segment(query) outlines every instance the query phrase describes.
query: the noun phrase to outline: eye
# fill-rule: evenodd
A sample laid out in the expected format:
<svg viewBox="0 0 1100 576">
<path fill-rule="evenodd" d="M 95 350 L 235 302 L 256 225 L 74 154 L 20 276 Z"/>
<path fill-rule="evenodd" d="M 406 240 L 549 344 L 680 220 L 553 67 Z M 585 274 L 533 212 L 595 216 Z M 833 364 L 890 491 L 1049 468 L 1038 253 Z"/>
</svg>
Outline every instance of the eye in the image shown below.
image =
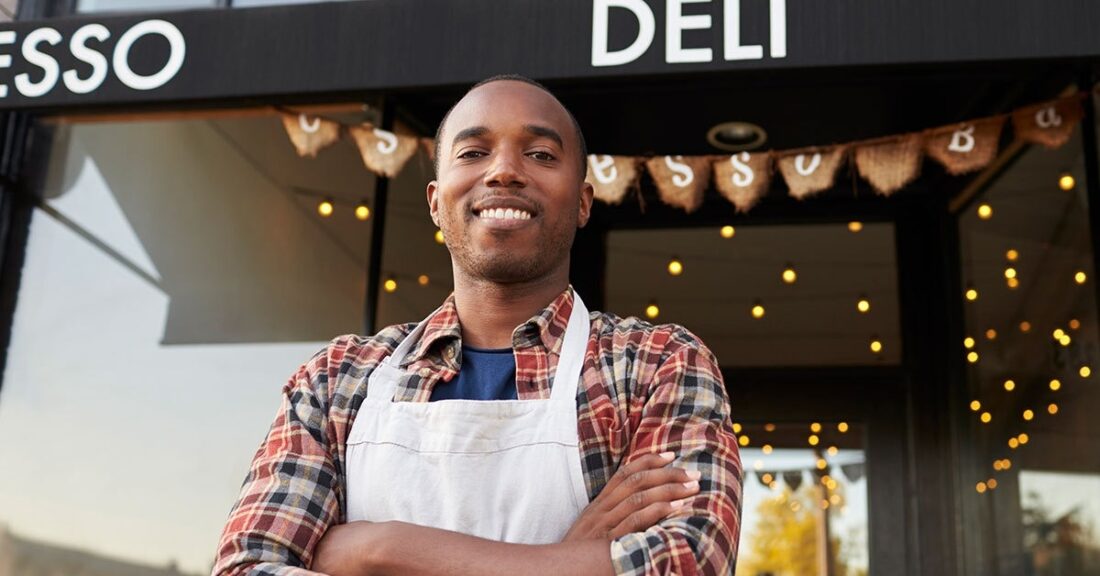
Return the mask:
<svg viewBox="0 0 1100 576">
<path fill-rule="evenodd" d="M 467 150 L 460 153 L 456 158 L 463 159 L 468 159 L 479 158 L 486 155 L 484 152 L 477 150 Z"/>
<path fill-rule="evenodd" d="M 545 151 L 534 151 L 529 154 L 529 156 L 539 161 L 543 161 L 547 162 L 555 160 L 555 156 Z"/>
</svg>

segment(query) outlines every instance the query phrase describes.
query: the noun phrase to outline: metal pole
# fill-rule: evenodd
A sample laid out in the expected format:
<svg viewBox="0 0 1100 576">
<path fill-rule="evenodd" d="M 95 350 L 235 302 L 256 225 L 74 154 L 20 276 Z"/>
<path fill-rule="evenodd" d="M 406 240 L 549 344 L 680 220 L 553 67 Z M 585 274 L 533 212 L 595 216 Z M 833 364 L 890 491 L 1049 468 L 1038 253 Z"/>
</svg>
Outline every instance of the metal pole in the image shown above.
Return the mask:
<svg viewBox="0 0 1100 576">
<path fill-rule="evenodd" d="M 366 283 L 363 328 L 363 335 L 373 335 L 378 329 L 378 309 L 383 258 L 383 247 L 385 228 L 389 179 L 381 176 L 376 179 L 373 207 L 374 220 L 371 226 L 370 249 Z M 385 130 L 393 130 L 393 111 L 387 99 L 383 97 L 380 101 L 380 127 Z"/>
</svg>

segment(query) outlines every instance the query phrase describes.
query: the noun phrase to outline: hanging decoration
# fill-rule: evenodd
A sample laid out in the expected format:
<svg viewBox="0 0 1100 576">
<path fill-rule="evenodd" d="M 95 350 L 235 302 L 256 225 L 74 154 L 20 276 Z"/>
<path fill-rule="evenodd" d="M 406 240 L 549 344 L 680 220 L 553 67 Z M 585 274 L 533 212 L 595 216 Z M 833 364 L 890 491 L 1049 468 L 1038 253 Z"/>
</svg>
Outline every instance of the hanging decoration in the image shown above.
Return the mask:
<svg viewBox="0 0 1100 576">
<path fill-rule="evenodd" d="M 595 198 L 607 204 L 616 205 L 621 203 L 629 190 L 637 186 L 639 174 L 638 169 L 638 161 L 635 157 L 621 156 L 599 155 L 588 155 L 588 163 L 586 181 L 593 186 Z"/>
<path fill-rule="evenodd" d="M 296 114 L 282 113 L 282 120 L 289 137 L 300 157 L 315 157 L 319 151 L 336 142 L 340 137 L 341 127 L 339 123 L 318 117 L 304 114 Z"/>
<path fill-rule="evenodd" d="M 780 151 L 741 152 L 728 156 L 618 156 L 593 154 L 588 157 L 587 181 L 593 185 L 596 199 L 609 204 L 623 203 L 630 190 L 639 189 L 642 164 L 655 184 L 661 201 L 690 213 L 699 208 L 713 177 L 715 189 L 740 212 L 748 212 L 769 192 L 774 174 L 778 170 L 789 190 L 789 196 L 802 200 L 833 187 L 839 170 L 851 158 L 852 169 L 880 195 L 890 196 L 917 179 L 925 155 L 942 165 L 950 175 L 964 175 L 987 167 L 996 157 L 1005 123 L 1011 117 L 1016 140 L 1052 148 L 1064 146 L 1084 116 L 1083 101 L 1089 94 L 1082 92 L 1018 109 L 1012 113 L 967 121 L 914 133 L 882 137 L 869 140 Z M 331 120 L 304 114 L 282 113 L 282 121 L 298 155 L 312 157 L 347 133 L 358 147 L 366 167 L 379 176 L 393 178 L 420 148 L 431 159 L 435 152 L 435 141 L 429 138 L 397 134 L 366 124 L 345 127 Z"/>
<path fill-rule="evenodd" d="M 769 152 L 757 153 L 741 152 L 727 157 L 723 157 L 713 163 L 715 186 L 721 195 L 735 206 L 737 212 L 746 213 L 754 207 L 767 192 L 771 185 L 773 154 Z"/>
<path fill-rule="evenodd" d="M 657 156 L 646 161 L 647 168 L 658 190 L 659 197 L 667 205 L 679 208 L 688 213 L 694 212 L 702 203 L 704 193 L 709 185 L 711 169 L 709 156 L 678 156 Z"/>
<path fill-rule="evenodd" d="M 358 147 L 363 160 L 366 167 L 377 175 L 392 178 L 398 174 L 417 150 L 419 141 L 416 137 L 398 134 L 377 128 L 367 122 L 358 126 L 349 127 L 349 132 Z"/>
<path fill-rule="evenodd" d="M 791 471 L 786 471 L 782 473 L 782 477 L 785 483 L 790 487 L 791 491 L 796 492 L 802 485 L 804 476 L 802 470 L 793 470 Z"/>
</svg>

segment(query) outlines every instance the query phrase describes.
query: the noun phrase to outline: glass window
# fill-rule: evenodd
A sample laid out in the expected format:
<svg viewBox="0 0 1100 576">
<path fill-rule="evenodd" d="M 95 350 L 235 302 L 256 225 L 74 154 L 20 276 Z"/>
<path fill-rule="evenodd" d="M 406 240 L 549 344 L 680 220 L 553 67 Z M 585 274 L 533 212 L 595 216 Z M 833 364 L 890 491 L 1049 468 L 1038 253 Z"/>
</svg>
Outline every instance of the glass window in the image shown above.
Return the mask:
<svg viewBox="0 0 1100 576">
<path fill-rule="evenodd" d="M 867 478 L 862 425 L 845 422 L 817 422 L 813 423 L 734 423 L 741 442 L 752 446 L 742 448 L 741 456 L 745 469 L 741 534 L 737 573 L 750 576 L 773 575 L 866 576 L 869 567 Z"/>
<path fill-rule="evenodd" d="M 373 197 L 374 182 L 351 143 L 340 141 L 314 159 L 298 159 L 277 116 L 228 119 L 90 124 L 58 128 L 41 205 L 33 214 L 0 404 L 0 574 L 14 561 L 14 574 L 209 574 L 219 534 L 253 456 L 278 406 L 280 390 L 295 369 L 334 336 L 361 330 L 371 221 L 357 221 L 352 210 L 361 197 Z M 320 195 L 335 198 L 335 212 L 325 219 L 316 211 Z"/>
<path fill-rule="evenodd" d="M 680 323 L 694 332 L 712 349 L 723 366 L 749 366 L 897 364 L 901 356 L 893 224 L 842 224 L 755 226 L 698 229 L 615 231 L 608 236 L 607 310 L 623 316 L 649 317 L 650 321 Z"/>
<path fill-rule="evenodd" d="M 963 453 L 972 458 L 964 474 L 964 509 L 970 512 L 964 536 L 978 552 L 973 560 L 973 573 L 1074 576 L 1100 574 L 1100 422 L 1100 391 L 1095 382 L 1099 366 L 1096 284 L 1080 131 L 1062 148 L 1020 147 L 1008 152 L 1013 155 L 1008 168 L 988 188 L 980 190 L 959 220 L 964 294 L 966 340 L 958 344 L 957 352 L 967 358 L 969 388 L 958 418 L 965 418 Z"/>
</svg>

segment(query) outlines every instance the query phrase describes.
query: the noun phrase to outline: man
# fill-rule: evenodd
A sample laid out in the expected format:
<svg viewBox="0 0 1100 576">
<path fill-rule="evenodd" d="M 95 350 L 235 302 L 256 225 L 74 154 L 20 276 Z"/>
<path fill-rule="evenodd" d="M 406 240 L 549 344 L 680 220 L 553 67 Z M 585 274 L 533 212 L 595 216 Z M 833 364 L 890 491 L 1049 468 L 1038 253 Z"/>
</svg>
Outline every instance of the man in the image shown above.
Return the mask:
<svg viewBox="0 0 1100 576">
<path fill-rule="evenodd" d="M 714 356 L 686 329 L 589 312 L 568 281 L 569 253 L 576 230 L 589 220 L 593 189 L 585 180 L 585 145 L 577 121 L 547 89 L 523 77 L 494 77 L 474 87 L 448 113 L 437 132 L 437 178 L 426 187 L 431 217 L 444 234 L 453 261 L 455 292 L 421 324 L 392 326 L 372 337 L 340 336 L 300 368 L 285 387 L 281 410 L 257 454 L 220 542 L 214 574 L 448 574 L 733 574 L 739 531 L 742 472 L 724 387 Z"/>
</svg>

